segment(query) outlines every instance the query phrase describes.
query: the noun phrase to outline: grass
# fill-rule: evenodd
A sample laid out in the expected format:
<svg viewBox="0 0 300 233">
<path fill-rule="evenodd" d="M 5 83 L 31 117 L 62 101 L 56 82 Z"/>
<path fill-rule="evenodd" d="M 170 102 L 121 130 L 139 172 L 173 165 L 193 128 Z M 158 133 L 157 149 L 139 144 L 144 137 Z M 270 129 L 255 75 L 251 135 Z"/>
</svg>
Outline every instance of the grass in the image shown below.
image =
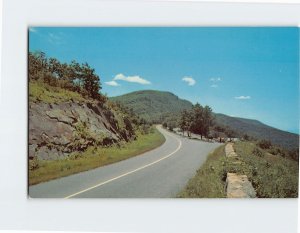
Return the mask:
<svg viewBox="0 0 300 233">
<path fill-rule="evenodd" d="M 153 129 L 149 134 L 139 134 L 136 140 L 124 144 L 120 146 L 116 145 L 109 147 L 90 147 L 85 151 L 81 153 L 77 152 L 72 154 L 66 159 L 57 160 L 53 161 L 34 161 L 35 164 L 29 164 L 30 167 L 34 167 L 34 169 L 29 171 L 29 185 L 32 185 L 73 174 L 85 171 L 127 159 L 131 157 L 136 156 L 153 149 L 159 146 L 165 142 L 165 138 L 157 129 Z"/>
<path fill-rule="evenodd" d="M 213 153 L 209 155 L 207 160 L 197 172 L 197 173 L 188 183 L 184 190 L 178 194 L 178 197 L 202 197 L 206 198 L 215 197 L 221 198 L 226 196 L 224 189 L 225 185 L 227 171 L 239 174 L 245 174 L 253 185 L 257 193 L 257 197 L 264 198 L 293 198 L 298 197 L 298 174 L 299 170 L 298 166 L 298 162 L 289 158 L 285 158 L 279 155 L 271 155 L 267 150 L 263 150 L 254 143 L 250 142 L 238 142 L 234 144 L 235 150 L 239 157 L 225 158 L 224 146 L 217 148 Z"/>
<path fill-rule="evenodd" d="M 298 162 L 293 160 L 289 158 L 285 158 L 279 155 L 273 155 L 267 152 L 267 150 L 263 150 L 259 148 L 253 143 L 241 142 L 235 143 L 235 149 L 236 151 L 244 162 L 247 168 L 244 172 L 252 183 L 257 193 L 257 197 L 270 198 L 282 198 L 286 197 L 293 198 L 298 197 L 298 178 L 299 166 Z"/>
<path fill-rule="evenodd" d="M 225 158 L 224 146 L 221 146 L 216 149 L 210 154 L 208 156 L 207 160 L 197 172 L 195 176 L 191 179 L 189 181 L 187 185 L 183 191 L 178 194 L 178 197 L 185 198 L 210 198 L 225 197 L 224 187 L 225 183 L 222 179 L 223 173 L 223 165 Z"/>
<path fill-rule="evenodd" d="M 29 84 L 29 98 L 30 102 L 38 102 L 38 101 L 46 103 L 59 103 L 69 101 L 71 100 L 84 102 L 85 100 L 79 93 L 67 90 L 63 88 L 51 86 L 45 83 L 43 83 L 36 81 L 30 81 Z"/>
</svg>

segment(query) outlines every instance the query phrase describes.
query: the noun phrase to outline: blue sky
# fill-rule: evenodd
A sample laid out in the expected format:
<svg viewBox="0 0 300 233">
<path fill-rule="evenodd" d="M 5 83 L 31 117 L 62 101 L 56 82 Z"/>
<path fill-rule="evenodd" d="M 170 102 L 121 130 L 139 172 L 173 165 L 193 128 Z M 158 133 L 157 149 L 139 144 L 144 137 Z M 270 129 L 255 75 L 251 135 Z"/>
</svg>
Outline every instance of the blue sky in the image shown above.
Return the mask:
<svg viewBox="0 0 300 233">
<path fill-rule="evenodd" d="M 138 90 L 151 89 L 169 91 L 194 103 L 198 102 L 203 105 L 210 105 L 214 112 L 222 113 L 233 116 L 255 119 L 277 128 L 292 132 L 299 133 L 299 29 L 294 27 L 276 27 L 220 28 L 216 27 L 164 28 L 90 28 L 37 27 L 29 29 L 29 51 L 41 50 L 46 53 L 48 57 L 55 57 L 64 63 L 73 60 L 80 62 L 88 62 L 100 77 L 102 86 L 102 92 L 114 96 Z"/>
</svg>

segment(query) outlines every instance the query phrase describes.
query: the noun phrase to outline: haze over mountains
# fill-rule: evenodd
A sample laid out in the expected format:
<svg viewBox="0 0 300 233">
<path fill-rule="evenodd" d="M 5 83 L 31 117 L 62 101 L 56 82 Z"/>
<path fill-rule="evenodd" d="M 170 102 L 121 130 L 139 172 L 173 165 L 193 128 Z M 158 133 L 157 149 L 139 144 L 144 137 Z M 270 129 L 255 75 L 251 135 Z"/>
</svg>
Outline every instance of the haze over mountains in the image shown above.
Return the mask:
<svg viewBox="0 0 300 233">
<path fill-rule="evenodd" d="M 117 101 L 129 108 L 135 113 L 146 120 L 155 123 L 162 123 L 163 121 L 172 122 L 176 122 L 179 114 L 185 109 L 191 109 L 193 105 L 192 103 L 186 100 L 182 99 L 170 92 L 157 91 L 151 90 L 146 90 L 142 91 L 138 91 L 115 97 L 109 98 L 113 101 Z M 293 149 L 299 147 L 299 135 L 277 129 L 267 125 L 257 120 L 226 116 L 225 114 L 215 113 L 215 123 L 220 126 L 229 128 L 234 131 L 237 136 L 241 137 L 246 134 L 257 139 L 263 139 L 271 141 L 274 144 L 282 146 L 289 149 Z"/>
</svg>

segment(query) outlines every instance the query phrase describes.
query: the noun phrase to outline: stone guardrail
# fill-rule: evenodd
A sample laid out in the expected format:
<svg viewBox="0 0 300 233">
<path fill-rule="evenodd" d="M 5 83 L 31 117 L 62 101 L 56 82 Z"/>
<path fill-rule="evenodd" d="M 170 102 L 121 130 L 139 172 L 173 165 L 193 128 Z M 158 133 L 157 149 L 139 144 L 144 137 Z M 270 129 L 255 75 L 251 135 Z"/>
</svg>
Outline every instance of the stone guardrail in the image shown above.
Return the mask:
<svg viewBox="0 0 300 233">
<path fill-rule="evenodd" d="M 227 197 L 228 198 L 252 198 L 256 197 L 256 193 L 251 183 L 246 175 L 239 175 L 235 173 L 227 173 L 226 184 L 225 189 Z M 227 143 L 225 147 L 225 151 L 226 157 L 230 158 L 233 157 L 238 157 L 238 156 L 234 150 L 233 145 L 233 143 Z"/>
</svg>

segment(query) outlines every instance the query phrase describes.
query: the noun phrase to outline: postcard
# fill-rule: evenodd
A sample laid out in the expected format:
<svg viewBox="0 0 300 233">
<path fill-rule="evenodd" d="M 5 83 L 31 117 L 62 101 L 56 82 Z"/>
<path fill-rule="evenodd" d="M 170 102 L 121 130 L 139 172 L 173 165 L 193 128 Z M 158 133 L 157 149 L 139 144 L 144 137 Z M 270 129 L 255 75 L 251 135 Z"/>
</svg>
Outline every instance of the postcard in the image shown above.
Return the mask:
<svg viewBox="0 0 300 233">
<path fill-rule="evenodd" d="M 30 198 L 294 198 L 298 197 L 299 147 L 299 28 L 295 27 L 29 27 L 28 70 L 28 182 L 28 189 Z"/>
</svg>

